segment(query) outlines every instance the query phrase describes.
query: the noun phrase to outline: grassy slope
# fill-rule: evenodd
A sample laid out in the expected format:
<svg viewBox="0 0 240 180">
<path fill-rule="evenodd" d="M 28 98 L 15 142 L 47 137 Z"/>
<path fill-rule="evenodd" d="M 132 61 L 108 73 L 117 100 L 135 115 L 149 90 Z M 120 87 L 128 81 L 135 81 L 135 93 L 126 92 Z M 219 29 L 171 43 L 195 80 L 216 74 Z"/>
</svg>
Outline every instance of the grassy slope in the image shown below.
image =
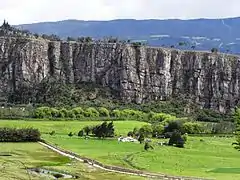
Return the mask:
<svg viewBox="0 0 240 180">
<path fill-rule="evenodd" d="M 180 149 L 172 147 L 167 147 L 155 146 L 155 150 L 148 152 L 143 152 L 143 145 L 128 143 L 119 143 L 115 140 L 86 140 L 75 137 L 70 138 L 66 136 L 52 136 L 44 135 L 44 138 L 51 142 L 55 143 L 60 146 L 69 150 L 71 150 L 83 156 L 87 156 L 108 164 L 118 165 L 133 168 L 143 169 L 149 171 L 166 173 L 172 175 L 195 176 L 213 178 L 224 180 L 227 179 L 240 179 L 240 154 L 238 151 L 234 150 L 231 144 L 234 140 L 232 139 L 208 137 L 202 138 L 205 142 L 200 142 L 200 138 L 194 137 L 189 137 L 189 139 L 185 149 Z M 127 158 L 128 164 L 126 161 Z"/>
<path fill-rule="evenodd" d="M 80 130 L 85 126 L 90 125 L 94 125 L 102 123 L 101 121 L 86 121 L 82 122 L 80 121 L 17 121 L 13 120 L 9 121 L 5 120 L 0 120 L 0 127 L 9 127 L 22 128 L 29 127 L 38 128 L 44 135 L 44 133 L 48 133 L 52 131 L 56 131 L 56 134 L 67 134 L 70 132 L 76 133 L 77 134 L 79 130 Z M 147 123 L 135 121 L 115 121 L 114 123 L 115 127 L 115 131 L 117 135 L 121 135 L 119 134 L 125 135 L 130 131 L 132 131 L 134 127 L 140 127 Z"/>
<path fill-rule="evenodd" d="M 131 180 L 144 179 L 139 177 L 134 177 L 104 172 L 94 169 L 89 168 L 83 164 L 76 162 L 72 161 L 65 157 L 59 155 L 47 149 L 36 143 L 0 143 L 0 173 L 1 180 L 24 180 L 29 179 L 27 172 L 23 169 L 24 165 L 28 167 L 40 167 L 44 166 L 45 167 L 62 171 L 67 171 L 73 174 L 81 176 L 79 178 L 85 180 L 90 179 L 109 180 L 113 179 L 122 180 Z M 31 175 L 31 179 L 35 180 L 36 179 L 40 179 L 40 177 Z M 10 154 L 13 156 L 1 156 L 3 154 Z M 71 166 L 65 164 L 70 162 Z"/>
</svg>

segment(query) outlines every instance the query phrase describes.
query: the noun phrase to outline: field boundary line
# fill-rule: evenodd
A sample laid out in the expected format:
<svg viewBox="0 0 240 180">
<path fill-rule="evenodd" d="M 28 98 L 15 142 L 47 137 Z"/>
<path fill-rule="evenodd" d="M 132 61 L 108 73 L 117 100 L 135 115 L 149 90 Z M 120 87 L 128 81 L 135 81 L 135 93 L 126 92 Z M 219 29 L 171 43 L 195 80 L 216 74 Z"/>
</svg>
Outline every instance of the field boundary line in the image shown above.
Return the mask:
<svg viewBox="0 0 240 180">
<path fill-rule="evenodd" d="M 63 156 L 71 158 L 81 162 L 86 163 L 92 166 L 103 170 L 106 171 L 129 175 L 138 176 L 157 179 L 172 180 L 208 180 L 204 178 L 192 177 L 187 177 L 175 176 L 171 176 L 164 174 L 153 173 L 147 172 L 142 171 L 138 170 L 129 169 L 122 167 L 113 166 L 105 165 L 95 160 L 89 158 L 83 157 L 82 157 L 79 155 L 70 151 L 65 150 L 49 143 L 40 141 L 38 143 L 47 148 Z"/>
</svg>

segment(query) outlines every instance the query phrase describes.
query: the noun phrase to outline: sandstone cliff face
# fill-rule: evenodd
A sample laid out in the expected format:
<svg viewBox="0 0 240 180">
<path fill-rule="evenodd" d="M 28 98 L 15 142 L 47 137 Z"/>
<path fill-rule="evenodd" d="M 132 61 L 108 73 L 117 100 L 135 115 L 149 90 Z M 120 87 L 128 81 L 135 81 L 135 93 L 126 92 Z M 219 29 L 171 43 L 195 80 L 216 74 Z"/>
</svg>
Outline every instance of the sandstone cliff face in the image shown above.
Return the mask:
<svg viewBox="0 0 240 180">
<path fill-rule="evenodd" d="M 181 96 L 205 108 L 212 108 L 224 112 L 239 103 L 240 87 L 240 57 L 223 54 L 215 54 L 206 52 L 180 51 L 172 49 L 155 48 L 147 47 L 135 47 L 130 45 L 118 44 L 81 44 L 73 42 L 53 42 L 42 40 L 35 40 L 20 38 L 0 38 L 0 97 L 7 99 L 10 94 L 17 93 L 20 89 L 29 88 L 34 91 L 41 82 L 51 78 L 67 84 L 80 84 L 83 82 L 89 82 L 112 88 L 118 92 L 117 97 L 127 102 L 141 103 L 156 100 L 167 100 L 167 99 Z"/>
</svg>

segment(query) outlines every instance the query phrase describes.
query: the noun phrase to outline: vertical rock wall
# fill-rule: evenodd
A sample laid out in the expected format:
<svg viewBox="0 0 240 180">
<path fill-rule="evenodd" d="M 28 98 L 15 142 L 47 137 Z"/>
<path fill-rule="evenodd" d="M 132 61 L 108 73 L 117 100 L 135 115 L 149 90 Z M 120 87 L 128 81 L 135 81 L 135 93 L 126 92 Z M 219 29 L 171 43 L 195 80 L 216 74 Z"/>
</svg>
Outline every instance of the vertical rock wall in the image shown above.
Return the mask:
<svg viewBox="0 0 240 180">
<path fill-rule="evenodd" d="M 51 78 L 67 84 L 80 84 L 84 82 L 94 83 L 111 88 L 118 92 L 118 98 L 128 102 L 142 103 L 154 100 L 164 100 L 181 96 L 188 99 L 202 107 L 215 109 L 224 112 L 239 103 L 240 71 L 239 57 L 223 54 L 217 54 L 206 52 L 182 51 L 171 49 L 144 47 L 135 47 L 130 45 L 118 44 L 83 44 L 72 42 L 53 42 L 42 40 L 37 40 L 22 38 L 0 38 L 0 97 L 5 100 L 9 94 L 13 94 L 17 92 L 19 88 L 26 87 L 36 88 L 43 81 Z"/>
</svg>

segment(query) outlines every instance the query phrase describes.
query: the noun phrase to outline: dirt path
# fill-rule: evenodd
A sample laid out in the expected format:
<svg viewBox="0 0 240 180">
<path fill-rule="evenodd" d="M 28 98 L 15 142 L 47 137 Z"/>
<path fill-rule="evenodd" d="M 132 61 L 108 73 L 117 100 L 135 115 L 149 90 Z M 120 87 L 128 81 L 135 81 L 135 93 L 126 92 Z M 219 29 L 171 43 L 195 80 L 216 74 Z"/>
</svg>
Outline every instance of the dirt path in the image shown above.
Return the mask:
<svg viewBox="0 0 240 180">
<path fill-rule="evenodd" d="M 94 160 L 88 158 L 82 157 L 72 152 L 64 150 L 58 147 L 43 142 L 39 142 L 41 145 L 45 147 L 62 155 L 81 162 L 87 163 L 92 166 L 103 170 L 106 171 L 117 173 L 125 174 L 129 175 L 138 176 L 149 178 L 157 179 L 172 180 L 207 180 L 202 178 L 189 177 L 185 177 L 171 176 L 162 174 L 152 173 L 141 171 L 124 168 L 121 167 L 111 166 L 104 165 Z"/>
</svg>

